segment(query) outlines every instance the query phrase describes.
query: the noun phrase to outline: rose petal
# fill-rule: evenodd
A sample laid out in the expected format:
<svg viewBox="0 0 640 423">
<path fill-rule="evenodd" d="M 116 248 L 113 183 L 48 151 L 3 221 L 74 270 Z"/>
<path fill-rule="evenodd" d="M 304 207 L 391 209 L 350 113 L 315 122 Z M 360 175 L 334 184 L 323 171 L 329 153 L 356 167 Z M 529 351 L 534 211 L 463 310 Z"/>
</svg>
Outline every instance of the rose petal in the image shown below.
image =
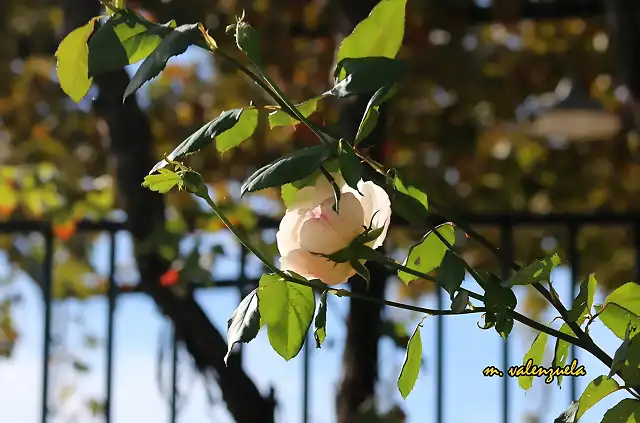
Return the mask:
<svg viewBox="0 0 640 423">
<path fill-rule="evenodd" d="M 372 248 L 377 248 L 381 246 L 385 240 L 390 222 L 391 212 L 391 204 L 388 196 L 385 190 L 371 181 L 365 182 L 361 180 L 358 184 L 358 189 L 363 195 L 360 199 L 364 213 L 365 224 L 367 227 L 371 223 L 373 229 L 384 228 L 381 234 L 373 243 Z"/>
<path fill-rule="evenodd" d="M 330 254 L 347 247 L 356 236 L 363 231 L 364 213 L 360 202 L 353 193 L 348 193 L 341 196 L 339 214 L 335 213 L 332 208 L 335 200 L 331 197 L 326 199 L 321 206 L 307 212 L 307 217 L 302 224 L 299 237 L 300 247 L 310 252 L 326 254 Z"/>
<path fill-rule="evenodd" d="M 319 279 L 324 283 L 328 285 L 337 285 L 346 281 L 352 276 L 356 274 L 355 270 L 347 263 L 336 263 L 324 258 L 310 253 L 302 249 L 298 249 L 289 252 L 288 254 L 280 259 L 281 270 L 290 270 L 308 279 Z"/>
<path fill-rule="evenodd" d="M 281 256 L 286 255 L 289 251 L 300 248 L 298 237 L 302 223 L 305 219 L 306 214 L 308 210 L 306 209 L 295 209 L 287 212 L 280 223 L 278 232 L 276 234 L 277 245 Z"/>
<path fill-rule="evenodd" d="M 320 174 L 313 184 L 302 188 L 297 192 L 292 202 L 291 200 L 289 209 L 296 209 L 298 208 L 311 209 L 321 204 L 327 197 L 333 197 L 333 188 L 331 184 L 323 174 Z M 338 174 L 331 174 L 340 188 L 344 184 L 344 179 Z"/>
</svg>

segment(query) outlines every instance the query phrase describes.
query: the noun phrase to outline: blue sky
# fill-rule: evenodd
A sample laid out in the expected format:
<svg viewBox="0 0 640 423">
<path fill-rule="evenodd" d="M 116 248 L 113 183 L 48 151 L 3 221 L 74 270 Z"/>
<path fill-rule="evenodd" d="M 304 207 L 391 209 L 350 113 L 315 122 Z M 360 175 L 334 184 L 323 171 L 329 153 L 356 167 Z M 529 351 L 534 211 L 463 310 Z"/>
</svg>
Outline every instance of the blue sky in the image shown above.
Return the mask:
<svg viewBox="0 0 640 423">
<path fill-rule="evenodd" d="M 115 318 L 115 352 L 113 414 L 115 423 L 161 422 L 168 421 L 169 402 L 161 395 L 156 378 L 159 343 L 167 329 L 167 322 L 160 316 L 151 300 L 141 295 L 127 295 L 119 298 Z M 462 421 L 499 422 L 502 380 L 485 378 L 481 372 L 486 365 L 500 366 L 502 341 L 494 330 L 482 331 L 476 327 L 477 315 L 448 317 L 445 321 L 445 384 L 444 388 L 445 422 L 456 423 Z M 33 422 L 37 421 L 40 401 L 43 316 L 39 291 L 31 281 L 21 277 L 10 289 L 22 293 L 24 300 L 17 309 L 16 318 L 22 336 L 11 360 L 0 363 L 0 421 Z M 106 335 L 106 299 L 94 299 L 86 302 L 71 301 L 54 306 L 54 334 L 66 334 L 64 345 L 90 363 L 91 373 L 79 376 L 59 365 L 52 365 L 53 392 L 60 392 L 66 384 L 76 380 L 77 389 L 52 422 L 91 422 L 82 404 L 87 397 L 104 395 L 104 350 L 87 351 L 80 342 L 78 326 L 70 323 L 75 317 L 82 316 L 90 332 L 102 338 Z M 422 332 L 425 366 L 414 390 L 404 403 L 394 385 L 405 354 L 386 341 L 381 342 L 381 380 L 378 386 L 379 405 L 384 408 L 399 403 L 406 410 L 409 423 L 435 423 L 435 317 L 426 318 Z M 278 423 L 301 423 L 302 379 L 302 354 L 287 363 L 270 349 L 264 331 L 244 349 L 244 364 L 248 373 L 264 393 L 273 385 L 279 400 Z M 346 299 L 330 298 L 328 318 L 328 340 L 334 346 L 312 351 L 311 423 L 334 423 L 334 393 L 340 377 L 340 362 L 345 333 L 342 321 L 348 310 Z M 554 385 L 545 386 L 542 380 L 536 380 L 532 389 L 525 394 L 512 379 L 511 384 L 511 417 L 513 422 L 522 422 L 527 411 L 537 410 L 543 413 L 543 421 L 550 421 L 568 405 L 568 388 L 561 390 Z M 186 356 L 181 360 L 182 386 L 189 389 L 189 395 L 180 412 L 178 422 L 232 422 L 222 403 L 208 405 L 203 379 L 193 371 Z M 221 330 L 240 299 L 235 290 L 212 289 L 198 294 L 198 299 L 216 326 Z M 510 340 L 512 365 L 519 364 L 532 338 L 532 332 L 517 324 Z M 229 264 L 236 261 L 239 250 L 229 237 L 217 237 L 225 243 L 227 257 L 213 269 L 218 278 L 233 277 L 237 269 Z M 588 375 L 577 380 L 580 391 L 595 377 L 605 372 L 605 367 L 585 353 L 577 356 L 586 367 Z M 595 324 L 592 332 L 595 340 L 611 354 L 620 342 L 600 324 Z M 615 394 L 588 412 L 580 422 L 599 422 L 605 410 L 625 395 Z M 386 309 L 388 314 L 408 324 L 411 331 L 421 316 L 407 311 Z M 552 276 L 559 291 L 568 294 L 568 271 L 559 267 Z M 118 265 L 125 266 L 130 255 L 126 234 L 119 237 Z M 95 253 L 101 272 L 107 272 L 104 260 L 107 243 L 106 237 L 99 241 Z M 435 297 L 419 301 L 424 307 L 435 307 Z M 465 285 L 479 292 L 476 284 L 467 278 Z M 545 359 L 552 360 L 551 342 Z M 389 297 L 393 299 L 395 291 L 390 288 Z M 169 375 L 167 359 L 164 375 Z M 602 296 L 596 295 L 596 302 L 602 301 Z M 214 385 L 214 397 L 220 398 Z M 254 275 L 258 268 L 252 265 Z M 517 295 L 522 298 L 522 288 Z"/>
</svg>

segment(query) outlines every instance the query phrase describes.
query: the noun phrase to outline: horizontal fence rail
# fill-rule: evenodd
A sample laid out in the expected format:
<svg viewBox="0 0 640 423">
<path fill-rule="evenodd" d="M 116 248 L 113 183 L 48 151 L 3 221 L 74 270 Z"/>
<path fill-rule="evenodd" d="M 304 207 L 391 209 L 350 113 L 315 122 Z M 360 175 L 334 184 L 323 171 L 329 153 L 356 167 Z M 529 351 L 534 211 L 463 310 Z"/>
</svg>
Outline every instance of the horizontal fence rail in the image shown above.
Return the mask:
<svg viewBox="0 0 640 423">
<path fill-rule="evenodd" d="M 572 296 L 576 294 L 580 256 L 577 244 L 578 231 L 584 226 L 599 226 L 624 225 L 631 230 L 635 262 L 636 281 L 640 281 L 640 213 L 623 213 L 553 214 L 541 215 L 523 213 L 460 215 L 459 220 L 473 226 L 495 227 L 500 229 L 499 249 L 506 260 L 514 261 L 514 230 L 518 228 L 552 226 L 564 228 L 568 231 L 567 254 L 572 284 L 570 288 Z M 52 305 L 54 301 L 52 293 L 54 246 L 54 234 L 51 222 L 28 220 L 0 221 L 0 234 L 40 233 L 44 238 L 44 251 L 42 286 L 44 312 L 41 423 L 49 422 L 49 401 Z M 107 306 L 106 350 L 105 423 L 112 423 L 114 313 L 118 296 L 129 293 L 141 292 L 136 286 L 117 286 L 115 277 L 117 242 L 115 233 L 128 230 L 125 222 L 102 221 L 80 221 L 75 228 L 78 233 L 105 232 L 109 233 Z M 444 422 L 444 360 L 446 356 L 444 344 L 443 316 L 436 316 L 436 407 L 434 414 L 436 423 Z M 302 386 L 303 390 L 301 423 L 309 423 L 310 382 L 309 377 L 314 348 L 307 341 L 303 350 Z M 242 297 L 253 287 L 259 280 L 246 277 L 245 266 L 248 251 L 243 246 L 240 257 L 240 273 L 237 279 L 214 282 L 214 288 L 237 288 Z M 168 413 L 170 422 L 175 423 L 177 419 L 178 341 L 173 335 L 171 378 L 171 393 Z M 509 423 L 510 401 L 508 378 L 502 378 L 500 415 L 502 423 Z M 257 230 L 276 229 L 280 221 L 260 217 Z M 505 369 L 509 367 L 510 357 L 510 344 L 508 340 L 502 347 L 502 364 Z M 406 222 L 393 218 L 391 225 L 395 228 L 408 228 L 418 231 L 428 228 L 409 227 Z M 570 378 L 568 400 L 577 399 L 576 378 Z M 503 278 L 508 278 L 512 270 L 504 262 L 500 271 Z M 434 215 L 430 219 L 434 225 L 445 220 Z M 444 307 L 441 295 L 437 295 L 437 304 L 440 309 Z M 572 345 L 571 354 L 574 359 L 576 351 Z"/>
</svg>

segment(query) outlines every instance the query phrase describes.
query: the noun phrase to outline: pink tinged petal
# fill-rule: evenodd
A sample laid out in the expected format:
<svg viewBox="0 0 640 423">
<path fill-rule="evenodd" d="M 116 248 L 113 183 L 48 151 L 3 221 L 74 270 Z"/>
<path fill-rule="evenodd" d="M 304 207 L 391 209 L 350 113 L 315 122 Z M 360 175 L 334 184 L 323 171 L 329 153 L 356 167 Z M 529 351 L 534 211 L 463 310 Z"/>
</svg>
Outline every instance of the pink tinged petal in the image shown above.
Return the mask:
<svg viewBox="0 0 640 423">
<path fill-rule="evenodd" d="M 371 223 L 372 229 L 384 228 L 382 234 L 372 243 L 372 248 L 377 248 L 381 246 L 385 240 L 390 222 L 391 214 L 391 204 L 388 196 L 385 190 L 371 181 L 365 182 L 361 180 L 358 184 L 358 189 L 364 195 L 360 199 L 364 213 L 365 224 L 367 227 Z"/>
<path fill-rule="evenodd" d="M 300 228 L 306 216 L 307 209 L 297 209 L 288 211 L 280 222 L 279 229 L 276 235 L 277 244 L 280 255 L 285 256 L 289 251 L 300 248 L 298 237 L 299 236 Z"/>
<path fill-rule="evenodd" d="M 333 197 L 328 198 L 318 207 L 307 212 L 306 219 L 301 226 L 299 239 L 301 248 L 314 253 L 330 254 L 347 247 L 354 238 L 363 231 L 364 215 L 361 204 L 353 194 L 348 193 L 341 197 L 339 215 L 332 209 L 334 202 Z"/>
<path fill-rule="evenodd" d="M 290 270 L 308 279 L 319 279 L 324 283 L 328 285 L 336 285 L 345 282 L 352 276 L 356 274 L 355 270 L 347 263 L 336 263 L 320 256 L 314 255 L 309 252 L 302 249 L 298 249 L 290 252 L 285 256 L 280 259 L 281 270 Z"/>
</svg>

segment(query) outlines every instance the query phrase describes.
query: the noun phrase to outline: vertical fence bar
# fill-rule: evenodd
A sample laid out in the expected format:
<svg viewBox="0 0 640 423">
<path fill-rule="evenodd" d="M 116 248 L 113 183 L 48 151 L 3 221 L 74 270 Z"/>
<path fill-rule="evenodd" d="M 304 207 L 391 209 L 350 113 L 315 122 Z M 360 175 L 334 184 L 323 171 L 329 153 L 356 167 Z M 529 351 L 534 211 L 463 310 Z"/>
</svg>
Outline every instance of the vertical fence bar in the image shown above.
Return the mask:
<svg viewBox="0 0 640 423">
<path fill-rule="evenodd" d="M 302 416 L 302 423 L 308 423 L 309 419 L 310 377 L 309 379 L 311 356 L 311 351 L 309 338 L 308 334 L 307 334 L 303 348 L 303 393 Z"/>
<path fill-rule="evenodd" d="M 443 316 L 439 314 L 436 318 L 436 359 L 437 363 L 436 374 L 436 383 L 437 387 L 436 394 L 436 423 L 443 423 L 444 421 L 443 417 L 444 389 L 443 375 L 444 361 L 443 317 Z M 437 309 L 444 309 L 442 294 L 442 290 L 436 289 Z"/>
<path fill-rule="evenodd" d="M 176 423 L 177 419 L 177 403 L 178 399 L 177 380 L 178 374 L 177 365 L 178 359 L 177 336 L 177 332 L 175 326 L 173 328 L 172 344 L 171 381 L 171 389 L 170 412 L 170 423 Z"/>
<path fill-rule="evenodd" d="M 51 226 L 48 223 L 43 230 L 45 253 L 43 265 L 43 276 L 42 285 L 44 305 L 43 362 L 42 387 L 42 393 L 41 422 L 46 423 L 48 420 L 48 413 L 49 373 L 50 371 L 49 360 L 51 345 L 51 325 L 52 303 L 53 256 L 53 235 Z"/>
<path fill-rule="evenodd" d="M 568 225 L 569 238 L 568 243 L 568 257 L 570 264 L 571 283 L 570 284 L 570 298 L 573 299 L 576 294 L 577 288 L 578 286 L 577 279 L 579 275 L 579 252 L 577 246 L 578 226 L 570 222 Z M 577 378 L 572 376 L 569 380 L 569 393 L 571 401 L 577 400 Z M 571 344 L 570 347 L 570 360 L 576 359 L 577 350 L 575 345 Z"/>
<path fill-rule="evenodd" d="M 117 288 L 115 280 L 115 270 L 116 266 L 115 262 L 116 246 L 116 231 L 109 231 L 110 242 L 109 253 L 109 269 L 108 290 L 107 294 L 108 298 L 107 340 L 106 376 L 106 389 L 105 412 L 105 423 L 111 423 L 112 402 L 113 380 L 113 354 L 114 314 L 116 302 Z"/>
<path fill-rule="evenodd" d="M 500 232 L 501 238 L 500 243 L 500 247 L 503 253 L 504 260 L 500 263 L 501 271 L 501 275 L 503 279 L 509 278 L 511 272 L 510 263 L 513 259 L 514 254 L 513 249 L 513 228 L 510 222 L 504 222 Z M 502 377 L 502 408 L 501 412 L 502 416 L 502 423 L 509 423 L 509 408 L 510 403 L 509 392 L 509 377 Z M 510 365 L 509 348 L 509 342 L 508 339 L 502 344 L 502 369 L 506 372 Z"/>
</svg>

